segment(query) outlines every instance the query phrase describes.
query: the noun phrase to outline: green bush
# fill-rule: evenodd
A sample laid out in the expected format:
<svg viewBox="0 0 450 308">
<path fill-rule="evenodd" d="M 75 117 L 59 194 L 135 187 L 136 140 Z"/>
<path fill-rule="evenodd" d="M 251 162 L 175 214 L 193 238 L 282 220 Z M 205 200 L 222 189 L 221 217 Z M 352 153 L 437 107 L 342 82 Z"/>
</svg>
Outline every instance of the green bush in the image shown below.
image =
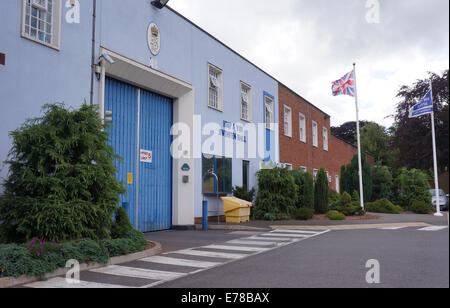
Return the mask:
<svg viewBox="0 0 450 308">
<path fill-rule="evenodd" d="M 398 206 L 397 206 L 392 203 L 387 199 L 381 199 L 374 202 L 368 203 L 365 206 L 367 212 L 379 213 L 396 214 L 401 214 L 403 211 L 402 207 Z"/>
<path fill-rule="evenodd" d="M 394 199 L 393 201 L 405 208 L 411 208 L 413 201 L 422 201 L 426 203 L 431 204 L 431 195 L 429 192 L 430 187 L 429 180 L 429 176 L 425 172 L 416 169 L 408 170 L 406 168 L 402 168 L 397 176 L 394 181 L 394 191 L 393 195 Z"/>
<path fill-rule="evenodd" d="M 331 212 L 328 212 L 326 216 L 331 220 L 346 220 L 346 216 L 344 214 L 337 212 L 329 211 Z"/>
<path fill-rule="evenodd" d="M 314 209 L 314 182 L 313 178 L 311 174 L 300 169 L 291 171 L 291 175 L 294 177 L 295 183 L 298 187 L 298 199 L 297 206 L 298 208 L 305 207 L 312 209 Z"/>
<path fill-rule="evenodd" d="M 132 230 L 133 228 L 127 213 L 125 209 L 121 207 L 117 207 L 115 214 L 115 220 L 112 224 L 111 229 L 111 236 L 114 238 L 118 238 L 122 237 L 128 232 Z"/>
<path fill-rule="evenodd" d="M 98 242 L 88 239 L 84 239 L 77 242 L 68 242 L 59 244 L 42 240 L 35 239 L 26 244 L 19 245 L 13 244 L 6 244 L 0 245 L 0 278 L 5 277 L 18 277 L 22 275 L 35 276 L 43 278 L 46 273 L 52 272 L 59 268 L 65 267 L 67 260 L 74 259 L 81 263 L 101 263 L 106 264 L 110 257 L 118 256 L 137 252 L 145 250 L 148 244 L 143 234 L 135 230 L 131 230 L 125 234 L 123 238 L 111 240 L 102 240 Z"/>
<path fill-rule="evenodd" d="M 294 209 L 292 214 L 293 218 L 297 219 L 298 220 L 308 220 L 313 218 L 314 216 L 314 211 L 310 208 L 305 207 L 301 208 L 298 208 Z"/>
<path fill-rule="evenodd" d="M 126 191 L 115 177 L 117 170 L 114 164 L 114 159 L 118 159 L 108 141 L 108 134 L 98 114 L 97 107 L 85 104 L 78 110 L 68 110 L 62 104 L 44 105 L 42 117 L 26 121 L 20 128 L 10 133 L 12 139 L 12 148 L 6 161 L 10 172 L 4 184 L 4 195 L 0 200 L 0 210 L 1 232 L 9 241 L 24 242 L 26 238 L 41 237 L 58 241 L 86 238 L 98 239 L 109 238 L 113 212 L 119 201 L 119 195 Z"/>
<path fill-rule="evenodd" d="M 252 211 L 253 218 L 258 219 L 267 219 L 266 214 L 272 214 L 277 219 L 284 219 L 289 214 L 290 210 L 296 206 L 298 198 L 298 187 L 295 183 L 295 181 L 288 170 L 283 168 L 276 168 L 272 169 L 262 169 L 257 172 L 258 182 L 258 193 L 256 198 L 255 205 Z"/>
<path fill-rule="evenodd" d="M 253 188 L 250 190 L 248 190 L 244 187 L 235 186 L 233 189 L 233 196 L 239 199 L 244 200 L 249 202 L 253 202 L 256 190 Z"/>
<path fill-rule="evenodd" d="M 341 200 L 341 195 L 333 190 L 329 189 L 329 196 L 328 194 L 329 205 L 330 209 L 335 210 L 338 208 Z"/>
<path fill-rule="evenodd" d="M 339 206 L 335 209 L 346 216 L 364 215 L 365 211 L 361 208 L 360 201 L 355 201 L 355 199 L 360 196 L 357 193 L 357 192 L 353 194 L 353 200 L 352 197 L 346 192 L 345 191 L 342 195 Z"/>
<path fill-rule="evenodd" d="M 359 191 L 360 187 L 359 182 L 359 168 L 358 155 L 355 155 L 349 165 L 343 166 L 341 168 L 341 180 L 340 186 L 343 191 L 351 192 L 355 191 Z M 373 182 L 372 171 L 372 167 L 366 162 L 365 155 L 362 155 L 362 160 L 363 186 L 364 200 L 371 200 L 372 196 L 372 188 Z"/>
<path fill-rule="evenodd" d="M 317 178 L 315 183 L 314 194 L 314 204 L 315 212 L 318 213 L 322 214 L 327 213 L 329 205 L 328 202 L 328 194 L 329 186 L 328 179 L 326 173 L 326 171 L 322 168 L 321 168 L 318 173 Z"/>
<path fill-rule="evenodd" d="M 434 212 L 434 210 L 431 204 L 428 203 L 423 201 L 417 201 L 417 200 L 413 202 L 410 209 L 412 211 L 417 214 L 428 214 L 432 212 Z"/>
<path fill-rule="evenodd" d="M 392 192 L 391 191 L 393 182 L 393 178 L 392 174 L 387 166 L 375 166 L 373 169 L 373 192 L 371 201 L 377 200 L 390 197 Z"/>
</svg>

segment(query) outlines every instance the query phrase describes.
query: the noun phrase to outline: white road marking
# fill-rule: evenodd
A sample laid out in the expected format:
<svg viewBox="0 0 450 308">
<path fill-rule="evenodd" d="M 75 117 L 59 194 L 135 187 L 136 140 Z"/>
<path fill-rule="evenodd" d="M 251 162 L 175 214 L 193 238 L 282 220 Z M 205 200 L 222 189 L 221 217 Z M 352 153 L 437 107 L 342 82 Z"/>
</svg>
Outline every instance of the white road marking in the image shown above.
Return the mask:
<svg viewBox="0 0 450 308">
<path fill-rule="evenodd" d="M 241 254 L 233 254 L 229 253 L 213 252 L 196 250 L 188 249 L 184 249 L 186 250 L 181 250 L 168 253 L 168 254 L 172 253 L 189 255 L 194 256 L 210 257 L 215 258 L 236 259 L 240 259 L 245 257 L 249 255 Z"/>
<path fill-rule="evenodd" d="M 42 281 L 26 284 L 25 287 L 34 288 L 90 288 L 94 289 L 98 288 L 130 288 L 126 286 L 107 284 L 94 282 L 80 281 L 80 284 L 68 284 L 65 278 L 57 277 L 46 281 Z"/>
<path fill-rule="evenodd" d="M 227 243 L 234 244 L 251 245 L 268 246 L 277 245 L 277 242 L 258 241 L 257 241 L 247 240 L 232 240 L 227 242 Z"/>
<path fill-rule="evenodd" d="M 255 235 L 260 234 L 265 232 L 249 231 L 234 231 L 227 234 L 236 235 Z"/>
<path fill-rule="evenodd" d="M 440 231 L 448 228 L 448 226 L 429 226 L 431 227 L 427 227 L 423 228 L 417 230 L 419 231 Z"/>
<path fill-rule="evenodd" d="M 268 250 L 268 248 L 256 247 L 248 247 L 238 246 L 220 245 L 210 245 L 206 246 L 201 247 L 203 248 L 211 249 L 226 250 L 243 251 L 254 252 L 258 252 Z"/>
<path fill-rule="evenodd" d="M 123 266 L 113 265 L 102 268 L 91 270 L 91 272 L 121 276 L 136 278 L 139 278 L 155 280 L 166 280 L 181 277 L 187 275 L 184 273 L 170 272 L 136 268 L 127 267 Z"/>
<path fill-rule="evenodd" d="M 310 231 L 302 230 L 298 230 L 280 229 L 275 229 L 277 230 L 273 230 L 272 233 L 291 233 L 308 234 L 313 235 L 321 233 L 322 232 Z"/>
<path fill-rule="evenodd" d="M 272 241 L 285 242 L 289 242 L 293 240 L 288 238 L 274 237 L 268 237 L 258 236 L 255 236 L 251 237 L 245 238 L 245 240 L 248 239 L 254 240 L 267 241 Z"/>
<path fill-rule="evenodd" d="M 215 262 L 211 262 L 192 260 L 174 258 L 161 256 L 155 256 L 151 257 L 138 260 L 139 261 L 157 263 L 159 264 L 174 265 L 190 267 L 199 268 L 208 268 L 216 266 L 221 264 L 223 263 Z"/>
<path fill-rule="evenodd" d="M 300 234 L 292 234 L 274 233 L 267 233 L 262 235 L 262 236 L 267 237 L 272 237 L 272 236 L 276 237 L 280 237 L 297 238 L 301 238 L 310 237 L 310 235 Z"/>
<path fill-rule="evenodd" d="M 407 227 L 387 227 L 383 228 L 380 229 L 384 230 L 398 230 L 406 228 Z"/>
</svg>

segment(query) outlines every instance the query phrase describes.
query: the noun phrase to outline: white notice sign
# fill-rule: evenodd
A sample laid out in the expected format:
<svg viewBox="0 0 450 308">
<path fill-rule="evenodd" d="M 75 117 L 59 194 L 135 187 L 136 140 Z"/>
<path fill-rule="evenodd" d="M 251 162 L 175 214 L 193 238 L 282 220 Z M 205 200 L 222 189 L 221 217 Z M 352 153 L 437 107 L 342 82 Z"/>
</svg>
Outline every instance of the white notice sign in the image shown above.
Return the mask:
<svg viewBox="0 0 450 308">
<path fill-rule="evenodd" d="M 152 163 L 152 151 L 144 150 L 140 150 L 140 161 L 143 163 Z"/>
</svg>

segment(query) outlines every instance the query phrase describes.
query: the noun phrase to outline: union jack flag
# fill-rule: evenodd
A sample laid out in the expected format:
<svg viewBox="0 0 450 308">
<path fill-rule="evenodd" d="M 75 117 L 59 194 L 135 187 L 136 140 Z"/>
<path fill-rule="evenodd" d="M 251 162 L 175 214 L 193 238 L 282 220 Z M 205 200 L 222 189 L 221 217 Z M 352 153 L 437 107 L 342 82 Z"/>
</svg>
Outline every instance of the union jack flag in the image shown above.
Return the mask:
<svg viewBox="0 0 450 308">
<path fill-rule="evenodd" d="M 354 71 L 351 72 L 346 74 L 345 76 L 338 80 L 333 82 L 332 85 L 332 92 L 333 96 L 344 95 L 348 95 L 354 97 L 355 97 L 355 76 Z"/>
</svg>

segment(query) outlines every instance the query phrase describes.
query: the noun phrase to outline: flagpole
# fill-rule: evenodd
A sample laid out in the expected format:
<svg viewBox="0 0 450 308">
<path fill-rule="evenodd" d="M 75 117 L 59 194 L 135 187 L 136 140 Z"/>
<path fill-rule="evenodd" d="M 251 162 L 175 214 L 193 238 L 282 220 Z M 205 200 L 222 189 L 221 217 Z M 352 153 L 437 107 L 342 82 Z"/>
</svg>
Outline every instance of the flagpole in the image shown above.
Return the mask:
<svg viewBox="0 0 450 308">
<path fill-rule="evenodd" d="M 437 158 L 436 143 L 435 126 L 434 111 L 434 107 L 433 105 L 433 110 L 431 114 L 431 118 L 432 124 L 431 122 L 432 130 L 433 148 L 434 170 L 435 189 L 436 203 L 436 211 L 435 216 L 442 217 L 443 215 L 440 210 L 440 201 L 439 188 L 438 171 Z M 430 86 L 431 98 L 433 104 L 433 96 L 432 81 L 430 78 Z"/>
<path fill-rule="evenodd" d="M 364 203 L 364 198 L 362 170 L 361 148 L 360 139 L 360 134 L 359 115 L 358 98 L 357 94 L 356 73 L 356 63 L 353 63 L 354 70 L 355 90 L 355 98 L 356 112 L 357 132 L 358 152 L 359 174 L 360 193 L 360 197 L 361 207 L 364 211 L 365 208 Z"/>
</svg>

